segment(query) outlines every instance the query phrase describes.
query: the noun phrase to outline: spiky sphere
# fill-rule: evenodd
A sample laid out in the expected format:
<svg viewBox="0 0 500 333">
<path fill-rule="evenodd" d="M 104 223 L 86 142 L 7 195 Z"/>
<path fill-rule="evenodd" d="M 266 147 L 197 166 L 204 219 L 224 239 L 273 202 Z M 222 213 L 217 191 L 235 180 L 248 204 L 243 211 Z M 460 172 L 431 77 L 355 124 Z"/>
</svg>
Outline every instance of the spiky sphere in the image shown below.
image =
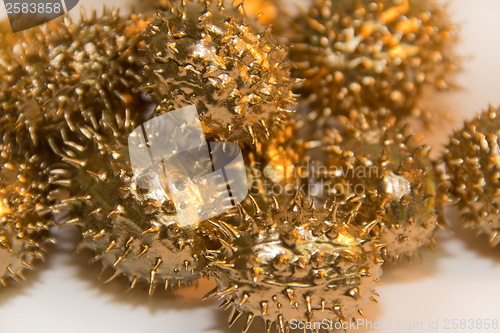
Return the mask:
<svg viewBox="0 0 500 333">
<path fill-rule="evenodd" d="M 57 165 L 51 172 L 51 184 L 59 187 L 57 191 L 69 191 L 69 197 L 53 208 L 55 212 L 69 211 L 64 224 L 76 225 L 82 233 L 82 238 L 76 250 L 89 249 L 94 253 L 91 262 L 100 261 L 105 269 L 110 267 L 113 272 L 108 281 L 120 275 L 124 275 L 129 278 L 132 289 L 139 282 L 148 284 L 150 295 L 158 284 L 174 287 L 192 283 L 202 276 L 207 262 L 201 252 L 214 247 L 211 236 L 216 237 L 217 233 L 206 221 L 182 227 L 176 209 L 166 186 L 159 188 L 151 186 L 151 170 L 136 173 L 131 165 L 127 138 L 136 125 L 131 119 L 116 119 L 104 110 L 101 116 L 95 123 L 90 121 L 66 134 L 63 142 L 55 143 L 55 138 L 51 139 L 53 149 L 62 159 L 64 163 Z M 182 129 L 175 134 L 183 135 Z"/>
<path fill-rule="evenodd" d="M 377 293 L 373 290 L 379 282 L 382 260 L 380 254 L 381 244 L 368 237 L 370 226 L 359 228 L 350 223 L 356 212 L 334 202 L 319 209 L 297 196 L 289 207 L 281 208 L 275 203 L 268 209 L 268 213 L 262 211 L 258 205 L 254 205 L 254 213 L 250 214 L 240 206 L 239 211 L 240 227 L 232 227 L 222 219 L 213 223 L 220 228 L 223 235 L 221 251 L 210 251 L 212 261 L 208 271 L 216 277 L 217 287 L 205 297 L 218 297 L 224 300 L 223 307 L 233 309 L 228 322 L 231 326 L 242 315 L 246 316 L 243 332 L 247 331 L 255 317 L 260 317 L 266 322 L 266 332 L 270 332 L 272 324 L 276 323 L 277 333 L 289 332 L 289 322 L 293 319 L 304 322 L 328 320 L 339 321 L 348 320 L 358 313 L 362 313 L 361 308 Z"/>
<path fill-rule="evenodd" d="M 3 109 L 17 119 L 18 124 L 28 130 L 34 145 L 43 145 L 48 133 L 57 132 L 64 128 L 78 126 L 82 119 L 94 117 L 93 113 L 105 110 L 124 116 L 124 112 L 137 112 L 144 109 L 144 103 L 135 89 L 142 82 L 140 75 L 143 65 L 141 39 L 142 35 L 140 31 L 147 25 L 147 19 L 134 14 L 127 18 L 119 17 L 117 11 L 112 12 L 105 9 L 101 17 L 96 17 L 94 12 L 87 18 L 83 12 L 80 22 L 74 24 L 68 18 L 54 21 L 36 28 L 27 30 L 21 37 L 6 39 L 6 47 L 0 50 L 0 72 L 2 105 Z"/>
<path fill-rule="evenodd" d="M 394 117 L 374 117 L 370 120 L 360 114 L 358 118 L 351 113 L 351 121 L 344 117 L 339 117 L 339 129 L 333 129 L 325 136 L 323 149 L 328 155 L 328 160 L 323 168 L 318 168 L 318 172 L 315 176 L 320 189 L 319 196 L 337 196 L 340 201 L 349 198 L 358 198 L 364 203 L 358 216 L 362 218 L 362 223 L 369 221 L 380 221 L 372 231 L 372 235 L 388 245 L 382 251 L 385 258 L 396 262 L 402 255 L 410 259 L 413 254 L 419 255 L 419 248 L 428 244 L 432 250 L 435 246 L 434 234 L 438 225 L 445 226 L 444 220 L 438 218 L 436 211 L 440 197 L 436 198 L 437 188 L 446 184 L 436 183 L 437 178 L 428 154 L 430 147 L 417 145 L 418 139 L 408 132 L 408 127 L 396 125 Z"/>
<path fill-rule="evenodd" d="M 0 169 L 0 286 L 6 286 L 6 279 L 11 278 L 17 281 L 20 277 L 24 280 L 23 269 L 34 269 L 33 263 L 35 259 L 44 259 L 44 248 L 48 243 L 53 241 L 49 236 L 49 227 L 54 224 L 50 209 L 53 199 L 48 196 L 50 188 L 48 181 L 49 162 L 43 152 L 34 154 L 26 152 L 20 156 L 13 148 L 13 143 L 8 141 L 12 133 L 8 133 L 4 117 L 2 124 L 3 139 L 1 144 Z"/>
<path fill-rule="evenodd" d="M 500 113 L 498 109 L 491 107 L 472 120 L 465 122 L 464 127 L 452 135 L 446 151 L 442 157 L 446 164 L 447 173 L 451 184 L 450 195 L 456 201 L 462 216 L 465 220 L 465 226 L 476 230 L 478 234 L 484 233 L 488 237 L 491 244 L 495 247 L 500 241 L 500 182 L 498 178 L 500 167 L 499 153 Z"/>
<path fill-rule="evenodd" d="M 291 42 L 290 58 L 298 68 L 292 72 L 293 76 L 305 79 L 296 92 L 306 98 L 312 109 L 307 116 L 309 120 L 314 121 L 317 126 L 322 126 L 330 115 L 346 115 L 351 109 L 366 106 L 375 109 L 382 107 L 388 108 L 399 117 L 411 114 L 420 114 L 419 99 L 426 86 L 444 91 L 451 85 L 450 74 L 456 70 L 457 66 L 451 49 L 456 40 L 456 29 L 450 20 L 448 13 L 441 8 L 436 0 L 379 0 L 343 1 L 315 0 L 310 8 L 301 12 L 295 20 L 294 33 L 289 38 Z M 429 119 L 430 114 L 426 114 L 424 118 Z"/>
<path fill-rule="evenodd" d="M 240 142 L 262 142 L 273 134 L 274 127 L 281 123 L 290 106 L 295 100 L 290 88 L 295 81 L 289 77 L 291 64 L 285 60 L 286 54 L 285 48 L 274 43 L 269 31 L 262 32 L 246 18 L 241 6 L 224 8 L 219 4 L 202 0 L 195 0 L 179 5 L 171 5 L 170 10 L 158 13 L 146 32 L 146 38 L 149 63 L 145 70 L 150 80 L 142 87 L 158 105 L 157 114 L 195 104 L 206 135 L 225 141 Z"/>
</svg>

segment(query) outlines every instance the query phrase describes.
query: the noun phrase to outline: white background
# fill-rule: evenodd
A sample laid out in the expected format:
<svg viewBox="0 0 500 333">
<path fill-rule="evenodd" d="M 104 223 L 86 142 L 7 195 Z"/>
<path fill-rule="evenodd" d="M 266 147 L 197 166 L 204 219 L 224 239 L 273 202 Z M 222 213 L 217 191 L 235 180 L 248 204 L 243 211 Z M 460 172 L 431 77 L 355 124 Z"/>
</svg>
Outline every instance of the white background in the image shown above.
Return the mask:
<svg viewBox="0 0 500 333">
<path fill-rule="evenodd" d="M 211 288 L 213 283 L 204 279 L 198 289 L 185 289 L 175 298 L 172 293 L 158 289 L 150 299 L 140 287 L 124 295 L 127 285 L 125 280 L 119 279 L 105 285 L 98 281 L 99 265 L 87 265 L 87 254 L 70 256 L 78 236 L 73 229 L 56 230 L 59 245 L 51 247 L 45 264 L 37 263 L 36 271 L 27 273 L 27 281 L 22 283 L 9 283 L 9 287 L 0 290 L 0 332 L 41 332 L 60 333 L 109 332 L 197 332 L 234 333 L 241 332 L 242 322 L 237 322 L 231 330 L 227 328 L 227 313 L 217 309 L 218 303 L 213 300 L 202 302 L 198 299 Z M 500 319 L 500 248 L 492 249 L 484 237 L 476 238 L 471 232 L 463 231 L 460 227 L 457 215 L 452 211 L 448 216 L 449 222 L 455 230 L 455 234 L 440 232 L 437 238 L 439 246 L 436 254 L 423 250 L 423 264 L 402 262 L 396 266 L 384 266 L 383 284 L 377 290 L 381 296 L 378 304 L 373 303 L 363 309 L 370 322 L 412 323 L 423 322 L 423 329 L 383 330 L 386 332 L 500 332 L 500 330 L 444 330 L 445 319 Z M 439 123 L 435 132 L 425 140 L 433 145 L 436 153 L 442 149 L 439 145 L 448 142 L 447 135 L 452 132 L 452 127 L 460 127 L 463 119 L 470 117 L 490 104 L 500 106 L 500 36 L 500 0 L 455 0 L 450 2 L 450 10 L 461 27 L 461 42 L 457 51 L 465 56 L 464 71 L 457 77 L 464 90 L 451 94 L 447 94 L 432 102 L 434 109 L 447 111 L 453 119 Z M 102 8 L 102 1 L 80 1 L 87 7 Z M 260 320 L 255 320 L 252 332 L 263 332 L 263 326 Z M 106 5 L 119 5 L 128 11 L 125 1 L 105 1 Z M 439 321 L 440 330 L 427 329 L 429 321 Z M 350 332 L 381 332 L 374 330 L 354 330 Z"/>
</svg>

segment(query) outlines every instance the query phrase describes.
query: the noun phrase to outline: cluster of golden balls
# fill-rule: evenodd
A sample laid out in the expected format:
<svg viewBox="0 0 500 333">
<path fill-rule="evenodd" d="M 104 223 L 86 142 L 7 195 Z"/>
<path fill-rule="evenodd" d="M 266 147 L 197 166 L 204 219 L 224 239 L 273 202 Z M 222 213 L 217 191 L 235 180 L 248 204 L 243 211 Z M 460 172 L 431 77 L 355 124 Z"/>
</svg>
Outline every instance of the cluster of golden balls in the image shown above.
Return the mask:
<svg viewBox="0 0 500 333">
<path fill-rule="evenodd" d="M 0 174 L 0 285 L 23 278 L 23 269 L 33 269 L 33 261 L 43 258 L 47 243 L 54 241 L 49 227 L 58 224 L 79 229 L 82 238 L 75 248 L 91 250 L 92 260 L 112 272 L 108 281 L 124 274 L 130 280 L 130 288 L 144 285 L 150 294 L 159 286 L 176 289 L 208 276 L 214 278 L 218 285 L 204 297 L 220 297 L 224 309 L 231 309 L 229 325 L 243 316 L 245 333 L 257 316 L 263 319 L 267 331 L 289 332 L 291 319 L 310 323 L 326 319 L 341 323 L 364 314 L 362 309 L 376 299 L 384 262 L 395 264 L 402 258 L 419 258 L 423 247 L 436 248 L 435 233 L 447 229 L 442 210 L 449 204 L 457 204 L 467 225 L 488 235 L 491 245 L 500 243 L 500 180 L 499 119 L 497 109 L 491 108 L 451 136 L 445 155 L 433 160 L 408 122 L 421 122 L 432 126 L 434 110 L 423 107 L 422 100 L 438 92 L 455 88 L 453 74 L 460 69 L 460 59 L 454 52 L 458 32 L 449 15 L 436 0 L 310 0 L 295 13 L 280 0 L 250 0 L 227 3 L 222 0 L 151 0 L 141 12 L 123 16 L 105 9 L 101 16 L 83 14 L 78 23 L 65 18 L 16 34 L 0 36 Z M 132 169 L 127 138 L 134 129 L 152 118 L 195 104 L 206 140 L 238 143 L 245 161 L 249 196 L 220 216 L 185 226 L 179 218 L 168 189 L 153 192 Z"/>
</svg>

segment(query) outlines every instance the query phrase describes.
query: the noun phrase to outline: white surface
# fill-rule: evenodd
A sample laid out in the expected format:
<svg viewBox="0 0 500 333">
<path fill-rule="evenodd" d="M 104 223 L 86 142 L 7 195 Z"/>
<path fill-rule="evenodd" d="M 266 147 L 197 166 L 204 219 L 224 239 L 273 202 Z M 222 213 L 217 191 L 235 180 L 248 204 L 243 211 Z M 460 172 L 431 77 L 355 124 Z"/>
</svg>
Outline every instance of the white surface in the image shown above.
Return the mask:
<svg viewBox="0 0 500 333">
<path fill-rule="evenodd" d="M 211 288 L 211 282 L 203 281 L 199 289 L 186 289 L 175 299 L 171 292 L 156 291 L 152 298 L 148 298 L 145 291 L 139 288 L 124 295 L 126 281 L 119 279 L 105 285 L 97 280 L 99 265 L 86 265 L 86 255 L 70 256 L 78 235 L 73 230 L 67 229 L 56 233 L 59 243 L 51 248 L 45 264 L 38 264 L 36 271 L 27 273 L 27 281 L 0 290 L 0 332 L 78 333 L 95 332 L 195 332 L 236 333 L 241 331 L 242 322 L 238 322 L 232 329 L 227 329 L 227 313 L 217 309 L 216 301 L 199 301 L 202 295 Z M 386 284 L 377 289 L 381 296 L 378 304 L 372 303 L 364 309 L 368 320 L 372 322 L 410 323 L 422 321 L 423 329 L 363 330 L 350 330 L 353 332 L 500 332 L 500 329 L 492 330 L 469 329 L 443 330 L 444 319 L 500 319 L 500 248 L 491 249 L 483 237 L 477 238 L 472 234 L 461 230 L 456 215 L 450 213 L 449 222 L 456 230 L 455 234 L 440 233 L 438 237 L 439 247 L 435 255 L 425 249 L 422 264 L 409 264 L 404 262 L 394 267 L 386 266 L 383 279 Z M 460 53 L 470 57 L 464 61 L 465 71 L 458 76 L 459 82 L 466 90 L 441 97 L 433 103 L 435 107 L 447 110 L 458 128 L 465 117 L 469 117 L 489 104 L 500 105 L 500 38 L 498 34 L 500 30 L 500 0 L 456 0 L 450 2 L 450 10 L 462 27 L 462 42 L 458 49 Z M 447 136 L 451 131 L 451 126 L 444 122 L 426 140 L 434 145 L 447 142 Z M 257 319 L 250 332 L 263 332 L 263 326 Z M 428 329 L 429 321 L 439 321 L 440 329 Z M 99 9 L 102 5 L 95 0 L 94 5 Z"/>
</svg>

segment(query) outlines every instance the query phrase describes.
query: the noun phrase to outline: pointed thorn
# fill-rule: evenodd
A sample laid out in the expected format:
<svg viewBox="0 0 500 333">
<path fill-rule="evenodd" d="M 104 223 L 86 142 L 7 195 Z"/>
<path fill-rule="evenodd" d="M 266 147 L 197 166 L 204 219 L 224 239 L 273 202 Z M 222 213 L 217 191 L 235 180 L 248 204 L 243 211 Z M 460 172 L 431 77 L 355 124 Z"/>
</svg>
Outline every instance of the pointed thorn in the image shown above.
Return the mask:
<svg viewBox="0 0 500 333">
<path fill-rule="evenodd" d="M 254 318 L 254 314 L 250 312 L 247 317 L 247 319 L 243 328 L 242 333 L 247 333 L 252 323 Z"/>
<path fill-rule="evenodd" d="M 219 290 L 218 292 L 218 287 L 215 287 L 204 296 L 203 297 L 202 299 L 203 301 L 208 299 L 212 297 L 217 294 L 218 294 Z"/>
<path fill-rule="evenodd" d="M 229 327 L 232 327 L 234 324 L 239 318 L 242 314 L 242 313 L 235 309 L 233 313 L 229 318 L 228 324 L 229 322 Z"/>
<path fill-rule="evenodd" d="M 134 289 L 138 281 L 138 277 L 134 277 L 130 284 L 128 289 L 124 292 L 128 292 L 133 289 Z"/>
</svg>

